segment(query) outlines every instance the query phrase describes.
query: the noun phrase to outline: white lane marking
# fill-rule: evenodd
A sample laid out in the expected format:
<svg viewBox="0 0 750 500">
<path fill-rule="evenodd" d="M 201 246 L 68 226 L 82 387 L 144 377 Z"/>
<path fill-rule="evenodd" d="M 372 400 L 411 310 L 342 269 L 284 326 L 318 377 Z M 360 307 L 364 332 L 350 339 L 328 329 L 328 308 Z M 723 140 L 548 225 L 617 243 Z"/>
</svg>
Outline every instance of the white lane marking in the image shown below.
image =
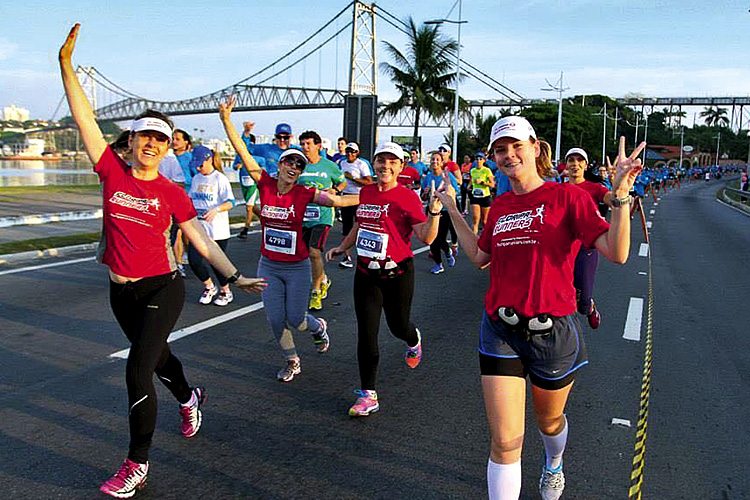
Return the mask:
<svg viewBox="0 0 750 500">
<path fill-rule="evenodd" d="M 750 217 L 750 213 L 741 209 L 739 209 L 718 199 L 716 199 L 716 201 L 725 206 L 745 215 Z"/>
<path fill-rule="evenodd" d="M 637 274 L 641 275 L 646 276 L 647 274 L 648 273 L 642 271 Z"/>
<path fill-rule="evenodd" d="M 12 274 L 17 273 L 30 271 L 61 266 L 70 264 L 74 264 L 89 261 L 93 261 L 96 259 L 93 257 L 88 257 L 84 258 L 75 259 L 67 261 L 51 263 L 27 267 L 2 271 L 0 271 L 0 275 Z"/>
<path fill-rule="evenodd" d="M 649 213 L 650 215 L 654 215 L 655 214 L 655 210 L 653 209 L 651 209 Z"/>
<path fill-rule="evenodd" d="M 652 221 L 647 221 L 646 226 L 649 229 L 651 229 L 653 224 Z"/>
<path fill-rule="evenodd" d="M 658 206 L 658 202 L 655 202 L 654 201 L 653 206 Z"/>
<path fill-rule="evenodd" d="M 661 200 L 661 197 L 657 197 L 656 200 L 659 201 Z"/>
<path fill-rule="evenodd" d="M 623 338 L 627 340 L 640 341 L 641 335 L 641 327 L 643 310 L 644 298 L 631 297 L 625 324 Z"/>
<path fill-rule="evenodd" d="M 630 428 L 631 424 L 630 420 L 613 417 L 611 421 L 611 425 L 618 425 Z"/>
<path fill-rule="evenodd" d="M 649 248 L 649 244 L 647 243 L 641 243 L 639 250 L 639 257 L 646 257 L 648 256 Z"/>
<path fill-rule="evenodd" d="M 259 310 L 264 307 L 262 301 L 222 315 L 181 329 L 173 332 L 168 337 L 167 342 L 170 343 L 180 339 L 218 325 Z M 108 356 L 109 358 L 120 359 L 127 359 L 129 352 L 129 348 L 112 353 Z M 414 254 L 419 254 L 429 250 L 429 246 L 425 246 L 413 251 Z"/>
</svg>

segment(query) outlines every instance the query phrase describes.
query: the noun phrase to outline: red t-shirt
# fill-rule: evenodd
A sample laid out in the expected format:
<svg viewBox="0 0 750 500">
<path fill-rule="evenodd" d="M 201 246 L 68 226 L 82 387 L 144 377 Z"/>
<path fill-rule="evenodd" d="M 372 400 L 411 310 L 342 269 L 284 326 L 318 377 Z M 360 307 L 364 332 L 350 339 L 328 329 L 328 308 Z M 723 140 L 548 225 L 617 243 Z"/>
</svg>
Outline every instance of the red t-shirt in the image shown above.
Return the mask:
<svg viewBox="0 0 750 500">
<path fill-rule="evenodd" d="M 277 180 L 263 171 L 258 185 L 261 210 L 260 218 L 263 231 L 262 235 L 261 254 L 270 260 L 286 262 L 297 262 L 307 259 L 310 254 L 302 236 L 302 225 L 306 206 L 312 201 L 315 195 L 316 189 L 312 187 L 307 187 L 297 184 L 286 194 L 279 194 L 277 187 Z"/>
<path fill-rule="evenodd" d="M 585 180 L 581 183 L 577 184 L 571 184 L 587 192 L 591 197 L 595 203 L 604 203 L 604 197 L 609 191 L 605 186 L 599 183 Z"/>
<path fill-rule="evenodd" d="M 405 166 L 400 174 L 398 175 L 397 180 L 399 184 L 407 187 L 414 186 L 414 185 L 419 186 L 421 177 L 418 171 L 414 168 L 410 166 Z"/>
<path fill-rule="evenodd" d="M 360 193 L 360 203 L 356 212 L 356 220 L 359 226 L 359 230 L 356 240 L 357 255 L 366 263 L 374 259 L 381 261 L 388 258 L 397 263 L 414 256 L 411 247 L 411 238 L 413 231 L 412 226 L 426 221 L 421 201 L 414 191 L 400 185 L 386 191 L 379 191 L 377 184 L 372 184 L 363 187 Z"/>
<path fill-rule="evenodd" d="M 187 221 L 197 216 L 194 207 L 183 188 L 160 175 L 155 179 L 147 181 L 133 177 L 131 168 L 108 146 L 94 168 L 102 184 L 103 202 L 103 227 L 105 248 L 102 261 L 113 272 L 124 277 L 141 278 L 165 274 L 175 270 L 176 265 L 170 243 L 170 229 L 173 217 L 178 223 Z"/>
<path fill-rule="evenodd" d="M 485 297 L 485 308 L 490 317 L 497 318 L 498 307 L 512 307 L 521 315 L 529 317 L 545 313 L 557 316 L 572 314 L 576 309 L 576 298 L 573 277 L 575 259 L 581 243 L 591 248 L 597 238 L 608 230 L 609 224 L 600 215 L 590 197 L 585 192 L 570 185 L 547 182 L 529 194 L 517 195 L 510 191 L 496 198 L 491 206 L 487 222 L 478 242 L 479 249 L 491 255 L 490 286 Z"/>
</svg>

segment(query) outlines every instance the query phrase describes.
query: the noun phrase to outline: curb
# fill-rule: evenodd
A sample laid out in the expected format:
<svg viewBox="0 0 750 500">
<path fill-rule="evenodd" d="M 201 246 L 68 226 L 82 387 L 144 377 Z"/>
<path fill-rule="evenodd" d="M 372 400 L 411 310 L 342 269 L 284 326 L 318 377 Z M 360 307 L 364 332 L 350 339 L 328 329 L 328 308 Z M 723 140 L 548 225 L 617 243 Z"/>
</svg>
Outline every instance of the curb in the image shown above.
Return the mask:
<svg viewBox="0 0 750 500">
<path fill-rule="evenodd" d="M 745 204 L 740 203 L 733 200 L 728 197 L 725 190 L 723 188 L 721 192 L 722 194 L 722 201 L 727 204 L 731 206 L 748 214 L 750 214 L 750 206 Z"/>
</svg>

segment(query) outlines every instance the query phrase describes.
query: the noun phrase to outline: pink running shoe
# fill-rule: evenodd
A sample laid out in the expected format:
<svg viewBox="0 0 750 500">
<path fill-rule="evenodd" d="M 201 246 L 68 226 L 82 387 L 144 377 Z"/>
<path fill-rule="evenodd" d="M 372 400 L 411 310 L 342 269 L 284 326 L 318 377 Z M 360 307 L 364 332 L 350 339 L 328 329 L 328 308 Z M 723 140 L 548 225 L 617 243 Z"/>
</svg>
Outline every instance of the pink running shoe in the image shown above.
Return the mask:
<svg viewBox="0 0 750 500">
<path fill-rule="evenodd" d="M 182 419 L 181 428 L 182 435 L 186 438 L 192 438 L 199 430 L 202 423 L 202 412 L 200 408 L 205 402 L 207 398 L 205 388 L 201 387 L 195 387 L 192 391 L 196 398 L 197 402 L 194 406 L 186 406 L 180 405 L 179 413 L 180 413 Z"/>
<path fill-rule="evenodd" d="M 379 410 L 378 396 L 375 390 L 355 390 L 354 392 L 359 396 L 353 406 L 348 411 L 349 416 L 354 417 L 367 416 Z"/>
<path fill-rule="evenodd" d="M 136 463 L 129 459 L 125 459 L 117 473 L 100 486 L 100 492 L 116 498 L 130 498 L 139 490 L 143 489 L 146 485 L 148 469 L 148 463 L 144 464 Z"/>
<path fill-rule="evenodd" d="M 407 349 L 405 355 L 405 361 L 408 366 L 413 369 L 417 367 L 420 364 L 422 357 L 421 334 L 419 330 L 420 329 L 416 329 L 418 340 L 417 346 L 411 347 L 407 346 Z"/>
</svg>

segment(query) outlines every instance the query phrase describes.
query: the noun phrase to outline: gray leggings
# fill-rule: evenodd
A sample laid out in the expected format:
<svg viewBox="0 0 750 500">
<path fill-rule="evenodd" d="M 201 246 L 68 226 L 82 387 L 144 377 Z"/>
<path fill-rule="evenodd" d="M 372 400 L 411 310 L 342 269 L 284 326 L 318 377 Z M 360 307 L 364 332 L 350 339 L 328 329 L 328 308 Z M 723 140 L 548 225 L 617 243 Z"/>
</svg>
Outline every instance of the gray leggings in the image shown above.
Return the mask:
<svg viewBox="0 0 750 500">
<path fill-rule="evenodd" d="M 275 337 L 279 344 L 286 359 L 298 358 L 291 331 L 292 328 L 302 331 L 319 332 L 322 326 L 318 320 L 307 312 L 308 303 L 311 286 L 311 265 L 309 259 L 298 262 L 277 262 L 261 256 L 258 263 L 257 275 L 266 279 L 268 285 L 262 293 L 262 298 L 268 322 Z"/>
</svg>

